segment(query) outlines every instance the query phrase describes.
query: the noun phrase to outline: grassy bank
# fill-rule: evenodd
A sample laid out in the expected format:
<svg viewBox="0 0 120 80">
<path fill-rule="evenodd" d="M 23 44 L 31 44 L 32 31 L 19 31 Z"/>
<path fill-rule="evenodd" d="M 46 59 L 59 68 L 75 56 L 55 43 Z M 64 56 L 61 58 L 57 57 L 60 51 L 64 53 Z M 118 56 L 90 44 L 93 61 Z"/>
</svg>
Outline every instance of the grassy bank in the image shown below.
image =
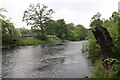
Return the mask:
<svg viewBox="0 0 120 80">
<path fill-rule="evenodd" d="M 42 40 L 34 38 L 27 38 L 21 37 L 16 44 L 20 46 L 24 46 L 35 45 L 41 44 L 52 43 L 58 42 L 63 41 L 57 38 L 52 39 Z"/>
</svg>

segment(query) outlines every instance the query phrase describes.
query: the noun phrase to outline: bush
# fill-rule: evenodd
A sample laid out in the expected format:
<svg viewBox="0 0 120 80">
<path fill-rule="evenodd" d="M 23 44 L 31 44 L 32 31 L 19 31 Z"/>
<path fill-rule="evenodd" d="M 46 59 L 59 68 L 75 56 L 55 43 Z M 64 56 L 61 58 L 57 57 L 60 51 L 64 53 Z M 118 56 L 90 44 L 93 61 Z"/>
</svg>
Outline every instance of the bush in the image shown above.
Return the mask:
<svg viewBox="0 0 120 80">
<path fill-rule="evenodd" d="M 105 60 L 109 60 L 110 62 L 114 61 L 114 65 L 113 63 L 112 68 L 107 71 L 103 66 L 102 62 L 101 62 L 98 58 L 94 64 L 94 70 L 91 76 L 89 77 L 92 78 L 120 78 L 120 64 L 118 60 L 117 59 L 109 58 Z"/>
<path fill-rule="evenodd" d="M 92 78 L 105 78 L 105 72 L 104 68 L 102 64 L 99 60 L 96 60 L 95 64 L 94 65 L 95 67 L 93 68 L 95 68 L 91 76 L 89 77 Z"/>
<path fill-rule="evenodd" d="M 94 39 L 90 39 L 89 41 L 87 50 L 89 54 L 88 55 L 89 60 L 90 59 L 93 64 L 97 58 L 98 59 L 100 56 L 100 48 L 98 44 L 97 44 L 95 39 L 93 38 Z"/>
<path fill-rule="evenodd" d="M 108 72 L 108 76 L 106 77 L 111 78 L 120 78 L 120 64 L 118 60 L 116 61 L 118 62 L 114 62 L 114 65 L 113 63 L 112 67 Z"/>
<path fill-rule="evenodd" d="M 18 37 L 16 36 L 11 35 L 7 34 L 6 33 L 3 37 L 2 35 L 2 44 L 4 45 L 9 44 L 7 45 L 14 44 L 18 41 Z"/>
</svg>

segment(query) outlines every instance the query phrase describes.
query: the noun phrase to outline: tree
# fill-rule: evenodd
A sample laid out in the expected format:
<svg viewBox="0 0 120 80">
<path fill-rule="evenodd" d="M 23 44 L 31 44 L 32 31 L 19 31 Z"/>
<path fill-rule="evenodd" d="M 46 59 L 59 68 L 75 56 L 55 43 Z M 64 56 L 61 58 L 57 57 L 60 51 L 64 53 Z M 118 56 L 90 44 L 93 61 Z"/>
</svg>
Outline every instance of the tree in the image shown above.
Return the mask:
<svg viewBox="0 0 120 80">
<path fill-rule="evenodd" d="M 55 34 L 57 26 L 57 22 L 54 20 L 50 20 L 47 22 L 47 26 L 48 26 L 46 30 L 47 34 L 51 35 L 55 35 L 56 33 Z"/>
<path fill-rule="evenodd" d="M 3 20 L 6 16 L 1 13 L 3 12 L 7 12 L 4 8 L 0 8 L 0 38 L 2 35 L 2 22 Z M 0 42 L 1 42 L 1 41 L 0 40 Z"/>
<path fill-rule="evenodd" d="M 14 43 L 15 43 L 17 39 L 17 36 L 19 36 L 19 32 L 16 31 L 12 22 L 9 21 L 11 20 L 2 20 L 2 40 L 3 44 L 6 43 L 4 44 L 8 43 L 6 44 L 11 43 L 9 44 Z"/>
<path fill-rule="evenodd" d="M 100 19 L 101 15 L 99 12 L 91 18 L 91 20 L 90 27 L 94 27 L 98 24 L 99 25 L 101 25 L 103 21 Z"/>
<path fill-rule="evenodd" d="M 0 8 L 0 23 L 1 23 L 0 26 L 3 26 L 2 27 L 1 32 L 2 34 L 2 40 L 3 44 L 8 44 L 15 43 L 17 39 L 17 36 L 19 36 L 19 33 L 16 31 L 14 26 L 12 22 L 11 23 L 9 19 L 6 19 L 6 16 L 2 14 L 1 13 L 3 12 L 7 12 L 4 8 Z M 0 28 L 1 28 L 1 27 L 0 27 Z"/>
<path fill-rule="evenodd" d="M 83 40 L 85 40 L 87 36 L 87 30 L 84 26 L 79 24 L 80 25 L 76 25 L 75 28 L 74 26 L 72 30 L 70 30 L 70 34 L 69 39 L 72 40 L 78 41 Z M 71 26 L 71 28 L 72 28 L 72 27 Z"/>
<path fill-rule="evenodd" d="M 58 20 L 57 21 L 57 25 L 55 26 L 57 26 L 56 30 L 55 34 L 56 32 L 56 36 L 62 39 L 67 39 L 68 38 L 67 34 L 68 35 L 67 25 L 64 20 L 65 19 L 60 19 Z"/>
<path fill-rule="evenodd" d="M 67 24 L 68 35 L 68 39 L 73 40 L 71 39 L 73 35 L 74 34 L 71 34 L 75 32 L 71 31 L 75 29 L 75 25 L 72 23 L 68 23 L 70 24 Z"/>
<path fill-rule="evenodd" d="M 120 54 L 120 14 L 117 12 L 113 12 L 111 17 L 110 18 L 111 21 L 113 21 L 112 26 L 111 28 L 108 28 L 110 33 L 112 36 L 112 38 L 114 42 L 114 51 L 116 52 L 114 52 L 117 57 L 120 58 L 119 56 Z"/>
<path fill-rule="evenodd" d="M 116 23 L 117 23 L 118 35 L 118 40 L 120 46 L 120 14 L 116 12 L 113 12 L 111 19 Z"/>
<path fill-rule="evenodd" d="M 31 31 L 27 29 L 24 27 L 20 28 L 19 27 L 19 32 L 20 32 L 22 36 L 30 36 L 31 35 Z"/>
<path fill-rule="evenodd" d="M 3 12 L 7 12 L 4 8 L 0 8 L 0 19 L 3 19 L 7 17 L 1 13 Z"/>
<path fill-rule="evenodd" d="M 24 11 L 23 20 L 24 21 L 28 24 L 26 25 L 32 25 L 32 29 L 37 29 L 35 28 L 39 29 L 40 32 L 42 37 L 46 36 L 45 35 L 45 32 L 47 27 L 47 23 L 46 23 L 49 19 L 50 21 L 51 15 L 55 12 L 51 9 L 48 9 L 48 6 L 45 6 L 43 3 L 41 6 L 39 2 L 36 6 L 34 4 L 30 4 L 29 8 L 26 8 L 28 9 Z"/>
</svg>

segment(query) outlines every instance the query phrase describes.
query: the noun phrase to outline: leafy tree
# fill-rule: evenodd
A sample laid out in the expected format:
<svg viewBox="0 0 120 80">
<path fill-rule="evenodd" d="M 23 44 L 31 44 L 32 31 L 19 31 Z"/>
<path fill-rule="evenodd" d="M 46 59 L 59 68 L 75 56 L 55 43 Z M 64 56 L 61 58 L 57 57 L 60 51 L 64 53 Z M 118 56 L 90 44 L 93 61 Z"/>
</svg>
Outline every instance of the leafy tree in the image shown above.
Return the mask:
<svg viewBox="0 0 120 80">
<path fill-rule="evenodd" d="M 118 43 L 120 47 L 120 14 L 116 12 L 113 12 L 112 16 L 111 17 L 112 20 L 116 23 L 117 23 L 118 35 Z"/>
<path fill-rule="evenodd" d="M 32 28 L 30 29 L 31 33 L 32 36 L 36 36 L 41 35 L 40 30 L 36 28 Z"/>
<path fill-rule="evenodd" d="M 113 51 L 114 49 L 114 53 L 118 59 L 119 57 L 120 59 L 119 54 L 120 56 L 120 14 L 116 12 L 113 12 L 111 18 L 109 19 L 113 21 L 113 23 L 112 28 L 108 28 L 112 37 L 114 44 L 114 48 Z"/>
<path fill-rule="evenodd" d="M 8 20 L 3 20 L 2 23 L 2 39 L 3 45 L 5 42 L 5 44 L 7 43 L 12 44 L 10 43 L 15 43 L 17 39 L 17 36 L 19 36 L 19 34 L 15 29 L 13 23 Z"/>
<path fill-rule="evenodd" d="M 41 6 L 39 2 L 36 6 L 34 4 L 30 4 L 29 8 L 26 8 L 28 9 L 24 11 L 23 22 L 24 20 L 27 24 L 28 25 L 32 25 L 32 28 L 37 29 L 35 28 L 39 29 L 39 30 L 41 34 L 41 36 L 45 36 L 45 33 L 47 26 L 46 22 L 49 20 L 50 20 L 51 16 L 54 12 L 52 9 L 48 9 L 48 7 L 43 4 Z"/>
<path fill-rule="evenodd" d="M 2 14 L 1 13 L 2 12 L 7 12 L 4 8 L 0 8 L 0 16 L 0 20 L 2 28 L 1 31 L 2 29 L 2 40 L 3 44 L 8 44 L 15 43 L 17 40 L 17 36 L 19 36 L 19 33 L 16 31 L 12 22 L 9 21 L 11 20 L 6 19 L 5 21 L 6 16 Z"/>
<path fill-rule="evenodd" d="M 28 36 L 32 35 L 31 30 L 29 30 L 24 27 L 20 28 L 19 27 L 19 32 L 20 32 L 22 36 Z"/>
<path fill-rule="evenodd" d="M 57 27 L 57 22 L 54 20 L 50 20 L 47 22 L 47 26 L 48 26 L 46 30 L 47 34 L 50 35 L 56 35 L 56 32 L 55 34 Z"/>
<path fill-rule="evenodd" d="M 75 32 L 71 31 L 75 29 L 75 25 L 72 23 L 68 23 L 70 24 L 67 24 L 68 35 L 68 39 L 71 40 L 72 40 L 72 37 L 74 33 Z"/>
<path fill-rule="evenodd" d="M 97 24 L 101 25 L 103 21 L 100 19 L 101 15 L 99 12 L 91 18 L 90 28 L 91 27 L 95 27 Z"/>
<path fill-rule="evenodd" d="M 87 37 L 86 37 L 88 40 L 94 38 L 93 34 L 91 30 L 91 28 L 90 28 L 88 29 L 87 30 Z"/>
<path fill-rule="evenodd" d="M 81 29 L 82 25 L 76 25 L 76 26 L 72 32 L 74 32 L 73 39 L 74 40 L 78 40 L 76 41 L 82 40 L 83 36 L 82 30 Z"/>
<path fill-rule="evenodd" d="M 1 13 L 3 12 L 7 12 L 4 8 L 0 8 L 0 19 L 3 19 L 7 17 Z"/>
<path fill-rule="evenodd" d="M 57 26 L 56 30 L 55 34 L 56 32 L 56 36 L 62 39 L 67 39 L 68 38 L 67 34 L 68 35 L 67 25 L 64 20 L 65 19 L 60 19 L 58 20 L 57 21 L 57 25 L 55 26 Z"/>
<path fill-rule="evenodd" d="M 67 29 L 69 30 L 73 30 L 75 27 L 74 23 L 70 23 L 68 24 L 67 25 Z"/>
<path fill-rule="evenodd" d="M 4 8 L 0 8 L 0 38 L 2 35 L 2 22 L 5 17 L 6 19 L 6 16 L 1 13 L 6 12 L 7 12 Z M 0 40 L 0 42 L 1 42 L 1 41 Z"/>
<path fill-rule="evenodd" d="M 80 31 L 78 31 L 79 33 L 79 39 L 81 40 L 85 40 L 85 39 L 87 36 L 87 29 L 82 25 L 78 25 L 75 27 L 79 29 L 76 29 Z"/>
</svg>

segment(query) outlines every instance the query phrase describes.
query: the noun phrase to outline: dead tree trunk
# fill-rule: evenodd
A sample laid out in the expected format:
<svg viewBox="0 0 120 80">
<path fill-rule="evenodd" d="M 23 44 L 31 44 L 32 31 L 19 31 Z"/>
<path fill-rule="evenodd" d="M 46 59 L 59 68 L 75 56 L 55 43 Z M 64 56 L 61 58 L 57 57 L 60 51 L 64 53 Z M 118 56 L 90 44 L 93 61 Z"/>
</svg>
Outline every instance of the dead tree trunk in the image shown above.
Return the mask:
<svg viewBox="0 0 120 80">
<path fill-rule="evenodd" d="M 109 33 L 106 28 L 103 27 L 99 25 L 96 25 L 96 26 L 95 30 L 92 31 L 97 41 L 97 42 L 99 45 L 101 49 L 101 54 L 103 58 L 102 60 L 104 60 L 104 59 L 113 57 L 112 46 L 112 39 Z M 106 63 L 103 64 L 107 71 L 110 67 L 110 65 Z"/>
</svg>

